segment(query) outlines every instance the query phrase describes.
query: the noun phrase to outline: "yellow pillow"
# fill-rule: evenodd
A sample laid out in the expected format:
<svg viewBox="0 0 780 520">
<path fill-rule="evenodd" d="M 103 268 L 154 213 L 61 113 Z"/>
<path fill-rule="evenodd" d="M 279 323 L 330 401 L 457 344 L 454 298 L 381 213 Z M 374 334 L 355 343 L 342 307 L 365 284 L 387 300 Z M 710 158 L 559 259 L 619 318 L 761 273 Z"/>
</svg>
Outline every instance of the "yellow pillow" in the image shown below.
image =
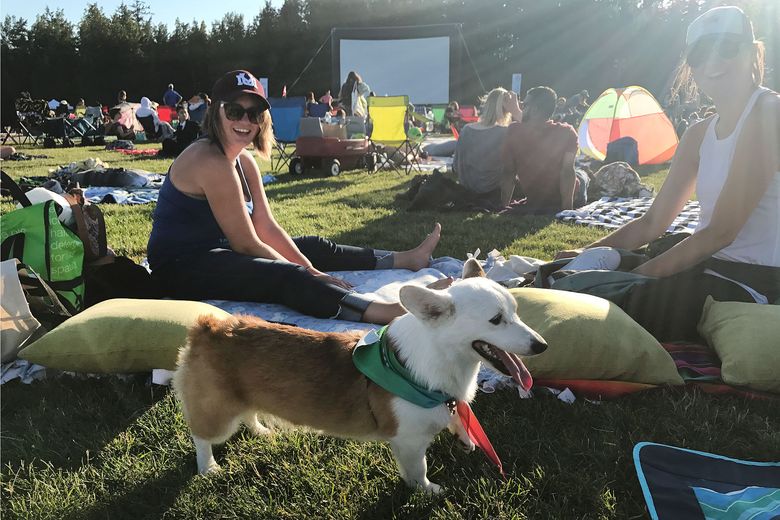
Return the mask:
<svg viewBox="0 0 780 520">
<path fill-rule="evenodd" d="M 518 314 L 521 320 L 543 336 L 549 347 L 543 354 L 523 359 L 533 376 L 539 378 L 602 380 L 616 380 L 652 384 L 682 385 L 683 381 L 678 373 L 671 357 L 653 337 L 616 305 L 604 299 L 589 295 L 549 289 L 523 288 L 511 290 L 518 303 Z"/>
<path fill-rule="evenodd" d="M 708 296 L 697 330 L 715 350 L 722 362 L 721 375 L 724 382 L 737 386 L 742 386 L 757 390 L 780 393 L 780 306 L 738 302 L 718 302 Z"/>
<path fill-rule="evenodd" d="M 19 353 L 19 357 L 38 364 L 62 370 L 95 373 L 124 373 L 146 371 L 158 368 L 175 369 L 178 350 L 186 341 L 187 330 L 199 315 L 210 314 L 223 318 L 230 317 L 229 313 L 208 304 L 192 301 L 131 299 L 112 299 L 93 306 L 67 320 Z"/>
</svg>

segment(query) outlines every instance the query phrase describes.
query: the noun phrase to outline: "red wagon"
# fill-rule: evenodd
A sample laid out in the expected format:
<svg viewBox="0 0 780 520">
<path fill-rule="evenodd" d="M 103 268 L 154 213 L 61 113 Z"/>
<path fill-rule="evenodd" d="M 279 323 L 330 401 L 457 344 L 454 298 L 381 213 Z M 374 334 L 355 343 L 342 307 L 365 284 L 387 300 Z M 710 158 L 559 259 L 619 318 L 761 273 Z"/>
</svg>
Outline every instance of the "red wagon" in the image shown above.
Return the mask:
<svg viewBox="0 0 780 520">
<path fill-rule="evenodd" d="M 290 162 L 289 170 L 291 174 L 299 175 L 309 171 L 319 171 L 329 175 L 336 176 L 342 171 L 367 168 L 373 163 L 369 154 L 370 148 L 369 140 L 364 136 L 364 132 L 354 132 L 349 129 L 349 124 L 342 124 L 338 125 L 328 124 L 323 125 L 319 118 L 308 117 L 301 119 L 300 135 L 296 140 L 296 151 Z M 355 138 L 346 138 L 353 134 Z M 355 136 L 363 134 L 359 139 Z"/>
</svg>

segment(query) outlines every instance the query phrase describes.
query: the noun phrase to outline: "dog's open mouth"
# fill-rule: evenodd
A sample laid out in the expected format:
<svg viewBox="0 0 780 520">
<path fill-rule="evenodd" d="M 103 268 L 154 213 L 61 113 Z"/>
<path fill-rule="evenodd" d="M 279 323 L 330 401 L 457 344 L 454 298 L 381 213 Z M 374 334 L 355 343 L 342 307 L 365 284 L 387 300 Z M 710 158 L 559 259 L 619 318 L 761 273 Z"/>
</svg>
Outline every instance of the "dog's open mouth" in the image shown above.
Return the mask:
<svg viewBox="0 0 780 520">
<path fill-rule="evenodd" d="M 533 380 L 531 374 L 517 355 L 505 351 L 481 340 L 477 340 L 472 343 L 472 348 L 494 368 L 503 373 L 510 376 L 527 392 L 533 385 Z"/>
</svg>

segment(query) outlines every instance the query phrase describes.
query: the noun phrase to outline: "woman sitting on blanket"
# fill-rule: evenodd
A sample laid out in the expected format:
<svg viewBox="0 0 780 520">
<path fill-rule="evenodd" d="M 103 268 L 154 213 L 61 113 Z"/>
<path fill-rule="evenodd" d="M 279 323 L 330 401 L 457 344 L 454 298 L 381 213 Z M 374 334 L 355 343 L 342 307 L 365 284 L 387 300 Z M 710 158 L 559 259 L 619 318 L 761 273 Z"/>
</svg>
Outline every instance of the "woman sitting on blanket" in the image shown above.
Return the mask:
<svg viewBox="0 0 780 520">
<path fill-rule="evenodd" d="M 730 6 L 711 9 L 692 22 L 687 31 L 685 64 L 681 65 L 681 84 L 692 87 L 691 74 L 696 85 L 714 101 L 718 113 L 692 125 L 685 133 L 677 150 L 666 180 L 648 213 L 587 247 L 607 246 L 611 248 L 634 249 L 660 236 L 667 228 L 695 192 L 700 202 L 700 221 L 694 234 L 636 268 L 633 272 L 652 277 L 651 281 L 634 287 L 620 304 L 624 310 L 660 340 L 700 340 L 696 331 L 706 297 L 710 295 L 717 300 L 768 303 L 780 303 L 780 144 L 780 95 L 761 85 L 764 69 L 764 46 L 755 40 L 751 22 L 739 8 Z M 600 249 L 585 254 L 614 256 L 614 250 Z M 563 251 L 557 257 L 575 256 L 579 251 Z M 594 258 L 596 264 L 607 258 Z"/>
<path fill-rule="evenodd" d="M 483 101 L 478 122 L 467 124 L 460 132 L 460 136 L 457 142 L 453 162 L 453 169 L 457 174 L 459 183 L 475 194 L 475 203 L 490 208 L 498 209 L 504 207 L 510 202 L 514 187 L 514 176 L 505 168 L 501 151 L 507 134 L 507 127 L 513 120 L 522 118 L 522 114 L 517 103 L 508 103 L 513 97 L 511 92 L 499 87 L 490 91 Z M 511 112 L 507 107 L 513 107 Z"/>
<path fill-rule="evenodd" d="M 192 144 L 174 161 L 160 191 L 158 203 L 153 215 L 153 226 L 148 246 L 148 257 L 152 272 L 169 296 L 193 300 L 216 299 L 279 303 L 311 316 L 385 324 L 406 311 L 397 303 L 380 303 L 353 292 L 347 283 L 321 271 L 382 269 L 393 268 L 416 270 L 429 266 L 429 259 L 440 238 L 440 225 L 415 249 L 399 252 L 339 245 L 317 236 L 293 238 L 276 222 L 265 194 L 258 165 L 246 147 L 253 143 L 259 157 L 268 158 L 274 145 L 268 101 L 260 82 L 247 71 L 227 72 L 213 87 L 214 102 L 208 107 L 204 129 L 209 136 Z"/>
</svg>

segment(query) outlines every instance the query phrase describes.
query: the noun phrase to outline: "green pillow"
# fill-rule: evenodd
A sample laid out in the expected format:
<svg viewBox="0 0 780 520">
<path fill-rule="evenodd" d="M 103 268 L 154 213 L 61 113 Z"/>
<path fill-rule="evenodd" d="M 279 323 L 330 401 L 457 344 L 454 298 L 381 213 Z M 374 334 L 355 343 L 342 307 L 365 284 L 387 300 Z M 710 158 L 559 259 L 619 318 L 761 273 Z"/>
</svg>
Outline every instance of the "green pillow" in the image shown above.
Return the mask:
<svg viewBox="0 0 780 520">
<path fill-rule="evenodd" d="M 122 373 L 146 371 L 158 368 L 171 370 L 175 368 L 178 350 L 186 341 L 187 330 L 199 315 L 208 314 L 223 318 L 230 317 L 229 313 L 205 303 L 190 301 L 131 299 L 114 299 L 99 303 L 70 318 L 19 353 L 19 357 L 38 364 L 62 370 L 95 373 Z"/>
<path fill-rule="evenodd" d="M 518 302 L 518 314 L 521 320 L 540 334 L 548 344 L 548 348 L 543 354 L 523 359 L 526 366 L 535 378 L 555 379 L 616 380 L 652 384 L 682 385 L 683 381 L 677 371 L 673 360 L 654 337 L 633 320 L 621 309 L 607 300 L 589 295 L 549 289 L 522 288 L 511 291 Z"/>
<path fill-rule="evenodd" d="M 780 393 L 780 306 L 738 302 L 718 302 L 708 296 L 697 330 L 715 350 L 722 362 L 721 371 L 722 380 L 731 385 L 748 387 L 756 390 Z"/>
</svg>

